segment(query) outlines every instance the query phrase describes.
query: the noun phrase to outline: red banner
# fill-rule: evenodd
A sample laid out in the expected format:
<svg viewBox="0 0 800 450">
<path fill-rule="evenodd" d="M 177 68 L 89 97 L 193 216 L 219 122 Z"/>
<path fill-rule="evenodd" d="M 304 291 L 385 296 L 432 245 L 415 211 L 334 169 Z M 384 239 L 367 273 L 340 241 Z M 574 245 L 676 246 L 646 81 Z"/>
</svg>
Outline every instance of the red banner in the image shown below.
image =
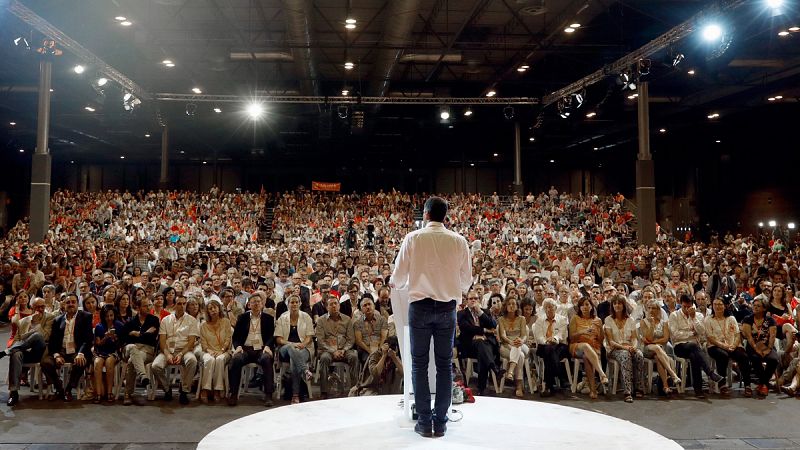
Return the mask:
<svg viewBox="0 0 800 450">
<path fill-rule="evenodd" d="M 341 183 L 335 182 L 337 183 L 329 182 L 322 182 L 312 181 L 312 191 L 322 191 L 339 192 L 341 189 Z"/>
</svg>

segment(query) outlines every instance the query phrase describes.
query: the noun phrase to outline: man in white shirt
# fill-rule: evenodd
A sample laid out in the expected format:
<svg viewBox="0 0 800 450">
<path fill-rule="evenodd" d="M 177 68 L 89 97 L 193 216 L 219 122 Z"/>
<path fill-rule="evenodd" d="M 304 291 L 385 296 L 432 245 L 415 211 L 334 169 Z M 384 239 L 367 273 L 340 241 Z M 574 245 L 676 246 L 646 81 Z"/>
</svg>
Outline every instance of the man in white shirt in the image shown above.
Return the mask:
<svg viewBox="0 0 800 450">
<path fill-rule="evenodd" d="M 560 361 L 569 356 L 567 338 L 569 325 L 565 316 L 556 313 L 558 304 L 553 299 L 548 298 L 543 301 L 543 307 L 545 314 L 540 314 L 535 323 L 533 329 L 534 338 L 537 344 L 536 355 L 543 359 L 545 367 L 544 373 L 545 389 L 540 393 L 542 397 L 549 396 L 554 388 L 555 380 L 559 372 Z"/>
<path fill-rule="evenodd" d="M 464 237 L 445 228 L 443 223 L 447 214 L 448 204 L 443 198 L 431 197 L 425 203 L 423 211 L 425 227 L 407 234 L 402 242 L 391 278 L 393 287 L 400 289 L 407 288 L 410 302 L 408 316 L 412 362 L 412 376 L 418 421 L 414 430 L 423 437 L 442 436 L 446 433 L 447 411 L 451 403 L 452 387 L 451 363 L 456 323 L 456 307 L 463 294 L 467 292 L 472 282 L 472 268 L 469 246 Z M 433 342 L 436 370 L 436 390 L 435 409 L 431 412 L 430 390 L 428 376 L 429 351 L 432 338 Z"/>
<path fill-rule="evenodd" d="M 726 393 L 725 378 L 711 370 L 711 359 L 703 345 L 706 339 L 706 332 L 703 320 L 703 315 L 696 311 L 692 298 L 686 294 L 680 297 L 681 309 L 670 314 L 669 321 L 669 329 L 674 348 L 675 355 L 691 361 L 692 379 L 696 398 L 705 398 L 702 388 L 701 371 L 705 372 L 710 379 L 718 384 L 722 393 Z"/>
<path fill-rule="evenodd" d="M 189 404 L 188 396 L 197 368 L 197 359 L 194 353 L 196 341 L 199 337 L 199 323 L 195 318 L 185 312 L 187 300 L 184 296 L 178 296 L 175 301 L 174 312 L 161 321 L 159 333 L 159 345 L 161 352 L 155 358 L 152 364 L 152 374 L 164 389 L 164 400 L 169 401 L 173 398 L 171 388 L 166 376 L 166 365 L 181 365 L 180 404 Z"/>
</svg>

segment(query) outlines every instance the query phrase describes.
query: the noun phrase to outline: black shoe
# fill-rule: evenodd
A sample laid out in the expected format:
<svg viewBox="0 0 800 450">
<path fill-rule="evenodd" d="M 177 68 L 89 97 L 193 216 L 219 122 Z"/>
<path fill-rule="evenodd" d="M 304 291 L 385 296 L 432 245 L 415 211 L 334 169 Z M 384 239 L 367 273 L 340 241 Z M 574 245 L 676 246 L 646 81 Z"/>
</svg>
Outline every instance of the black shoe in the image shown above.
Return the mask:
<svg viewBox="0 0 800 450">
<path fill-rule="evenodd" d="M 0 351 L 0 359 L 1 359 L 6 356 L 7 356 L 7 355 L 6 351 Z"/>
<path fill-rule="evenodd" d="M 188 405 L 190 402 L 189 398 L 187 393 L 181 390 L 179 394 L 179 403 L 183 405 Z"/>
<path fill-rule="evenodd" d="M 447 431 L 447 427 L 445 423 L 443 423 L 443 424 L 435 426 L 434 429 L 433 436 L 436 437 L 443 437 Z"/>
<path fill-rule="evenodd" d="M 497 368 L 497 366 L 493 366 L 493 368 L 491 369 L 495 374 L 498 379 L 502 379 L 506 372 L 506 369 L 501 368 Z"/>
<path fill-rule="evenodd" d="M 7 402 L 7 406 L 11 407 L 16 406 L 19 402 L 19 395 L 17 391 L 11 391 L 9 394 L 9 398 Z"/>
<path fill-rule="evenodd" d="M 419 422 L 415 425 L 414 431 L 418 434 L 423 437 L 432 437 L 433 433 L 431 427 L 426 427 L 422 426 Z"/>
<path fill-rule="evenodd" d="M 171 401 L 173 397 L 171 389 L 164 391 L 164 396 L 163 394 L 162 400 L 167 401 Z"/>
<path fill-rule="evenodd" d="M 142 379 L 140 383 L 141 387 L 146 388 L 150 385 L 150 381 L 149 378 L 145 378 L 147 377 L 143 378 Z"/>
<path fill-rule="evenodd" d="M 706 397 L 705 393 L 701 390 L 699 391 L 695 391 L 695 398 L 700 399 L 705 399 Z"/>
<path fill-rule="evenodd" d="M 227 402 L 228 406 L 237 406 L 238 402 L 238 395 L 234 393 L 233 393 L 228 397 Z"/>
</svg>

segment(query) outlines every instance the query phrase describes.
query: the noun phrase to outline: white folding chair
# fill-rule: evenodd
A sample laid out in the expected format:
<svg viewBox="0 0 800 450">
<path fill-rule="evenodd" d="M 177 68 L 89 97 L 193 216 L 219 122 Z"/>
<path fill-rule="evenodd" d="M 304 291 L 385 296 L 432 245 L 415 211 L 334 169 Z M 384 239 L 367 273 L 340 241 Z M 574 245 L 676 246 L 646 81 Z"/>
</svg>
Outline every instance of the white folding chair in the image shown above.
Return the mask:
<svg viewBox="0 0 800 450">
<path fill-rule="evenodd" d="M 468 384 L 472 377 L 472 375 L 477 375 L 474 369 L 474 365 L 478 363 L 477 358 L 465 358 L 466 362 L 465 383 Z M 493 371 L 489 371 L 489 375 L 491 376 L 492 382 L 496 393 L 500 393 L 500 389 L 496 375 Z"/>
</svg>

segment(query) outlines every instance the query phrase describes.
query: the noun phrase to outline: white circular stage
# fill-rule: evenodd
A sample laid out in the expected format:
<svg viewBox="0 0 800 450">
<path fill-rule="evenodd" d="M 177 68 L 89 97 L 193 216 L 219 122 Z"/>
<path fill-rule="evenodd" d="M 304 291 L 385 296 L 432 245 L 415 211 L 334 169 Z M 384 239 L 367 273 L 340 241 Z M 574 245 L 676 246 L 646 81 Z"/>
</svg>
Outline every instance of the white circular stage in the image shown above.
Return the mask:
<svg viewBox="0 0 800 450">
<path fill-rule="evenodd" d="M 455 405 L 463 414 L 463 421 L 448 423 L 447 435 L 440 438 L 423 438 L 413 431 L 413 423 L 405 418 L 398 404 L 403 396 L 391 395 L 315 401 L 272 409 L 241 418 L 220 427 L 208 434 L 198 445 L 198 449 L 253 449 L 258 448 L 295 449 L 318 448 L 330 449 L 377 448 L 499 448 L 512 449 L 527 448 L 546 449 L 587 448 L 598 449 L 645 448 L 649 450 L 682 449 L 677 443 L 647 429 L 624 420 L 584 410 L 534 401 L 486 397 L 479 397 L 474 404 Z"/>
</svg>

